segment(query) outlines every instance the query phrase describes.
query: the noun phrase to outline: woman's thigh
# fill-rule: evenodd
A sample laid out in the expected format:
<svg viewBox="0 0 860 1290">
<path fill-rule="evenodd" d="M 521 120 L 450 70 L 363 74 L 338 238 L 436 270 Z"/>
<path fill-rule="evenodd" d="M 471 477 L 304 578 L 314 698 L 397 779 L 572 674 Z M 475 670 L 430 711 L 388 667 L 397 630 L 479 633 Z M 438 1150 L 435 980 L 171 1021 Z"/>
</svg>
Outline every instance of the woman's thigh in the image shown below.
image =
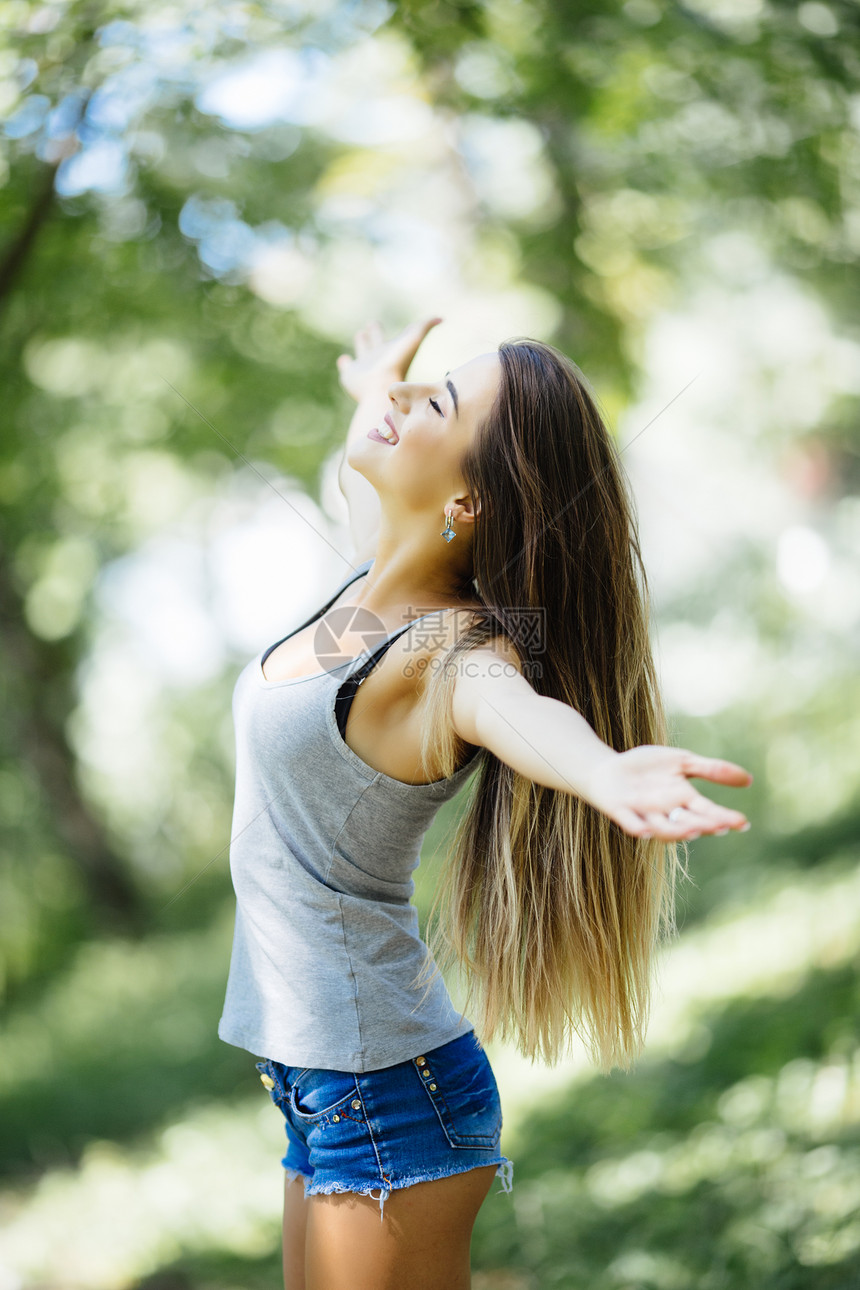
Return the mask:
<svg viewBox="0 0 860 1290">
<path fill-rule="evenodd" d="M 430 1290 L 467 1290 L 470 1285 L 470 1244 L 475 1218 L 491 1187 L 497 1168 L 494 1164 L 436 1180 L 418 1183 L 392 1192 L 385 1204 L 385 1223 L 380 1223 L 379 1204 L 372 1197 L 349 1193 L 311 1195 L 304 1203 L 307 1207 L 304 1290 Z"/>
<path fill-rule="evenodd" d="M 285 1290 L 305 1290 L 305 1249 L 308 1202 L 305 1197 L 303 1180 L 286 1174 L 285 1181 L 282 1235 L 283 1273 Z"/>
</svg>

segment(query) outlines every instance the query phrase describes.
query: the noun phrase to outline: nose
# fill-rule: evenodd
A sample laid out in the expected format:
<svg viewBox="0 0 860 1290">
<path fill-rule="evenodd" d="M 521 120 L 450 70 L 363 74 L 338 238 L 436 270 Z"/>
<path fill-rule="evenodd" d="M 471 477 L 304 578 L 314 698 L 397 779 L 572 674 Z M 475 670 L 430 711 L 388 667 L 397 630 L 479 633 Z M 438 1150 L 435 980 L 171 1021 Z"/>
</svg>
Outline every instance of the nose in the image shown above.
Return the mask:
<svg viewBox="0 0 860 1290">
<path fill-rule="evenodd" d="M 390 386 L 388 391 L 389 397 L 398 407 L 401 405 L 406 395 L 407 387 L 405 382 L 395 382 Z"/>
</svg>

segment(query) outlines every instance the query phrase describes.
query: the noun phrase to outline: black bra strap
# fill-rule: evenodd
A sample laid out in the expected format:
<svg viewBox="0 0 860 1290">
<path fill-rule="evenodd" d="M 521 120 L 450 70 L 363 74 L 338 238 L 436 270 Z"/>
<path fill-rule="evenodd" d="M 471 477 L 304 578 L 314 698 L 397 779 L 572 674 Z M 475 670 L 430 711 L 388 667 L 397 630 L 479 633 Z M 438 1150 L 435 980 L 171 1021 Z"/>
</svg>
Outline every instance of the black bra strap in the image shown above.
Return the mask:
<svg viewBox="0 0 860 1290">
<path fill-rule="evenodd" d="M 335 699 L 335 717 L 341 736 L 345 738 L 346 725 L 350 706 L 359 686 L 376 665 L 387 650 L 402 633 L 406 631 L 411 624 L 404 625 L 403 629 L 392 634 L 377 647 L 374 651 L 339 687 Z"/>
</svg>

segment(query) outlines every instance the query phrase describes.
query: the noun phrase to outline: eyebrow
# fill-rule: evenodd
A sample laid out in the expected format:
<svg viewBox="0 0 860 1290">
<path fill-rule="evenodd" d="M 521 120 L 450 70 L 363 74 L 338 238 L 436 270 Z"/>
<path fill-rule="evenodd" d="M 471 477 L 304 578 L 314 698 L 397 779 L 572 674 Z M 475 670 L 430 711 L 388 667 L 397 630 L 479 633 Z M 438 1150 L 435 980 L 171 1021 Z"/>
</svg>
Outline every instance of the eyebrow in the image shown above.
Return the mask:
<svg viewBox="0 0 860 1290">
<path fill-rule="evenodd" d="M 458 402 L 458 398 L 456 390 L 452 382 L 449 379 L 446 383 L 447 387 L 451 394 L 457 417 L 459 416 Z M 449 372 L 445 372 L 445 376 L 448 377 Z"/>
</svg>

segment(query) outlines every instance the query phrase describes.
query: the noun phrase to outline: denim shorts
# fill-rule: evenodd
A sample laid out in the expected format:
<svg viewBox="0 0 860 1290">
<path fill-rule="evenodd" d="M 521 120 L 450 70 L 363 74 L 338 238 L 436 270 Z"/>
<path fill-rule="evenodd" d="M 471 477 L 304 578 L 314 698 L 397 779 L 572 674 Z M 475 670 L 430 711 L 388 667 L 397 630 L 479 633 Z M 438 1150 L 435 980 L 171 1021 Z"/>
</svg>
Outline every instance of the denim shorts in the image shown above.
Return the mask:
<svg viewBox="0 0 860 1290">
<path fill-rule="evenodd" d="M 270 1058 L 255 1064 L 263 1083 L 283 1115 L 288 1146 L 281 1162 L 289 1178 L 303 1177 L 305 1196 L 346 1192 L 369 1194 L 379 1188 L 380 1212 L 392 1190 L 494 1164 L 504 1191 L 511 1191 L 513 1164 L 498 1151 L 503 1118 L 497 1086 L 489 1061 L 473 1031 L 400 1064 L 364 1073 L 286 1066 Z"/>
</svg>

